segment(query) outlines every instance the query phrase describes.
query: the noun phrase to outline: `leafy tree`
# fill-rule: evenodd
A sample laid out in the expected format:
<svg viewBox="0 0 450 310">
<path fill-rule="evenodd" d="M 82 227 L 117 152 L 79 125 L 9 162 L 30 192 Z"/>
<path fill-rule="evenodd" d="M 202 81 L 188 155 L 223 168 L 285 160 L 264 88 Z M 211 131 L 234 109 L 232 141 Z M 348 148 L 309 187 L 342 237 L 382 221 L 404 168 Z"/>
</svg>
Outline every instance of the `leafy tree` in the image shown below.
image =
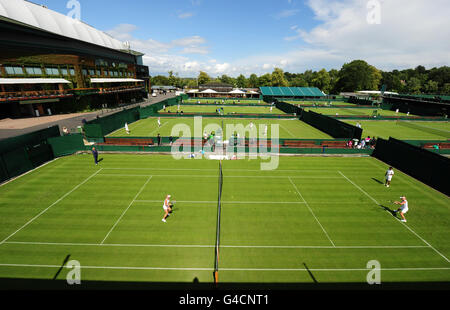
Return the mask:
<svg viewBox="0 0 450 310">
<path fill-rule="evenodd" d="M 425 91 L 429 94 L 436 94 L 438 92 L 438 88 L 439 88 L 438 82 L 431 80 L 429 80 L 425 85 Z"/>
<path fill-rule="evenodd" d="M 364 90 L 378 90 L 382 76 L 380 71 L 374 67 L 368 64 L 362 60 L 356 60 L 346 64 L 344 64 L 339 73 L 339 80 L 337 83 L 336 87 L 339 91 L 350 92 Z"/>
<path fill-rule="evenodd" d="M 272 86 L 286 87 L 288 84 L 287 80 L 286 80 L 282 69 L 276 67 L 272 73 Z"/>
<path fill-rule="evenodd" d="M 260 87 L 265 86 L 272 86 L 272 75 L 269 73 L 267 73 L 259 77 L 259 85 Z"/>
<path fill-rule="evenodd" d="M 420 79 L 416 77 L 412 77 L 408 80 L 407 85 L 407 89 L 408 93 L 415 94 L 419 94 L 421 93 L 421 89 L 422 87 Z"/>
<path fill-rule="evenodd" d="M 211 79 L 207 73 L 202 71 L 200 71 L 200 72 L 197 79 L 198 79 L 198 84 L 201 85 L 205 84 L 211 81 Z"/>
<path fill-rule="evenodd" d="M 248 81 L 247 79 L 248 85 L 248 87 L 252 88 L 256 88 L 260 86 L 259 85 L 258 76 L 255 74 L 251 74 L 249 77 Z"/>
<path fill-rule="evenodd" d="M 331 78 L 328 72 L 324 69 L 321 70 L 315 74 L 315 76 L 312 80 L 312 85 L 318 88 L 324 92 L 327 93 L 329 93 L 330 89 Z"/>
<path fill-rule="evenodd" d="M 245 88 L 247 84 L 247 80 L 245 76 L 241 74 L 241 75 L 238 76 L 236 80 L 236 86 L 239 88 Z"/>
</svg>

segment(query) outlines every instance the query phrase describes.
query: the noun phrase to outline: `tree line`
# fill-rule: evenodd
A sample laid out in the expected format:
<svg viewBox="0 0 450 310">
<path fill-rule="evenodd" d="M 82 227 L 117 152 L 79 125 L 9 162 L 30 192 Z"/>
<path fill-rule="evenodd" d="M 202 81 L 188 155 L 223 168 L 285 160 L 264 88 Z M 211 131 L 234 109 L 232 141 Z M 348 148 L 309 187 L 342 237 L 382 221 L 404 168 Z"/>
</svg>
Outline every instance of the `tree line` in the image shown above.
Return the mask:
<svg viewBox="0 0 450 310">
<path fill-rule="evenodd" d="M 424 66 L 418 66 L 414 69 L 382 71 L 362 60 L 355 60 L 349 63 L 344 64 L 340 70 L 332 69 L 328 71 L 324 68 L 318 71 L 308 70 L 302 73 L 295 73 L 285 72 L 279 68 L 275 68 L 272 73 L 266 73 L 262 75 L 251 74 L 248 78 L 242 74 L 235 78 L 225 75 L 212 78 L 205 72 L 201 71 L 196 78 L 181 78 L 171 70 L 167 76 L 159 75 L 151 77 L 151 85 L 172 86 L 180 88 L 196 88 L 200 85 L 212 82 L 218 82 L 230 84 L 237 88 L 255 88 L 265 86 L 316 87 L 328 94 L 338 94 L 342 92 L 349 92 L 365 90 L 380 90 L 384 84 L 387 91 L 409 94 L 445 94 L 450 95 L 450 67 L 444 66 L 427 70 Z"/>
</svg>

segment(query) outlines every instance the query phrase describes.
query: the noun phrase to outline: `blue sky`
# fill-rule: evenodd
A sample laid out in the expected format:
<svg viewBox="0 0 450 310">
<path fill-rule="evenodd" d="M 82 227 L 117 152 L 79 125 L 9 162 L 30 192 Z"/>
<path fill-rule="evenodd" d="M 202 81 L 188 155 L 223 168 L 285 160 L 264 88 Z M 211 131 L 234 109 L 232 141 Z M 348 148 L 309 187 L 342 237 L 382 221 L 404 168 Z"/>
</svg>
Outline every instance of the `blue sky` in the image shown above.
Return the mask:
<svg viewBox="0 0 450 310">
<path fill-rule="evenodd" d="M 81 6 L 81 20 L 98 29 L 105 31 L 121 41 L 130 41 L 131 48 L 145 53 L 144 61 L 150 68 L 151 74 L 167 73 L 170 69 L 181 76 L 196 76 L 200 70 L 208 72 L 212 76 L 228 75 L 236 76 L 242 73 L 247 76 L 252 73 L 261 74 L 272 71 L 276 66 L 290 72 L 303 72 L 307 70 L 340 69 L 343 64 L 355 59 L 363 59 L 383 70 L 410 68 L 420 64 L 429 67 L 448 65 L 450 61 L 450 21 L 450 7 L 447 0 L 246 0 L 94 0 L 78 0 Z M 70 11 L 66 6 L 69 0 L 33 0 L 37 3 L 45 4 L 48 8 L 64 14 Z"/>
</svg>

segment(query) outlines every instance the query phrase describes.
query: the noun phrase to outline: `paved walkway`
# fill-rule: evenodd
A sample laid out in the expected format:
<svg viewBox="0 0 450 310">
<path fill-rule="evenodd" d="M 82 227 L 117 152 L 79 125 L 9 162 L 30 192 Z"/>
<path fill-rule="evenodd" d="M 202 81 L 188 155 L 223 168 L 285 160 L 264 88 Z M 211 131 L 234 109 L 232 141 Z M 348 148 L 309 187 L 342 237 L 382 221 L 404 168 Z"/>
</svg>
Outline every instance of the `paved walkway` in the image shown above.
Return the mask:
<svg viewBox="0 0 450 310">
<path fill-rule="evenodd" d="M 28 133 L 53 126 L 58 124 L 61 133 L 64 126 L 68 128 L 71 133 L 78 132 L 77 127 L 82 125 L 82 120 L 90 121 L 97 117 L 103 117 L 117 112 L 123 109 L 123 107 L 120 108 L 103 110 L 87 113 L 80 113 L 66 114 L 18 119 L 4 119 L 0 120 L 0 140 Z M 165 95 L 159 95 L 156 97 L 150 97 L 143 102 L 136 104 L 127 106 L 126 109 L 138 106 L 143 107 L 157 103 L 169 98 L 175 97 L 175 93 L 169 93 Z"/>
</svg>

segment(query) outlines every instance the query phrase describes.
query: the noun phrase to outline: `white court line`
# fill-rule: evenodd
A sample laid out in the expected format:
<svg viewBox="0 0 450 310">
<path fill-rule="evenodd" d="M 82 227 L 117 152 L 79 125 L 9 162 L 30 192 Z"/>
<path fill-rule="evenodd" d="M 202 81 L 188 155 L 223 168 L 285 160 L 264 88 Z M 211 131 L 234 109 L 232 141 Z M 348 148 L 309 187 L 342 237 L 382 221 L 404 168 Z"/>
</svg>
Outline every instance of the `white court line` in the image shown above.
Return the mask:
<svg viewBox="0 0 450 310">
<path fill-rule="evenodd" d="M 71 190 L 65 194 L 63 196 L 53 203 L 48 207 L 42 211 L 13 233 L 0 242 L 0 246 L 2 244 L 31 223 L 36 219 L 39 217 L 52 207 L 61 201 L 66 197 L 77 189 L 88 181 L 102 170 L 102 167 L 82 182 L 76 186 Z"/>
<path fill-rule="evenodd" d="M 321 224 L 317 217 L 316 217 L 314 213 L 307 202 L 306 201 L 290 177 L 288 177 L 289 180 L 297 192 L 298 194 L 302 199 L 306 205 L 310 212 L 312 214 L 316 221 L 322 229 L 326 236 L 333 246 L 335 246 L 334 242 L 333 242 L 324 228 Z"/>
<path fill-rule="evenodd" d="M 163 127 L 169 123 L 169 121 L 165 122 L 164 121 L 164 125 L 163 123 L 160 127 L 158 127 L 150 133 L 149 132 L 149 136 L 150 136 L 155 133 L 155 132 L 159 130 Z"/>
<path fill-rule="evenodd" d="M 371 269 L 365 268 L 291 268 L 220 268 L 220 271 L 291 271 L 300 271 L 304 272 L 311 271 L 338 272 L 347 271 L 345 272 L 354 271 L 368 271 Z M 210 268 L 188 267 L 184 268 L 180 267 L 148 267 L 142 266 L 143 267 L 126 266 L 81 266 L 82 269 L 101 269 L 124 270 L 165 270 L 188 271 L 211 271 L 215 268 Z M 416 267 L 410 268 L 380 268 L 379 271 L 427 271 L 450 270 L 450 268 L 444 267 L 430 267 L 426 268 Z M 0 267 L 19 267 L 42 268 L 61 268 L 61 265 L 29 264 L 14 264 L 2 263 Z"/>
<path fill-rule="evenodd" d="M 436 249 L 433 246 L 420 236 L 407 225 L 403 222 L 402 223 L 399 219 L 395 218 L 399 223 L 400 223 L 418 238 L 423 242 L 426 244 L 438 254 L 442 257 L 449 263 L 450 263 L 450 260 Z M 345 176 L 341 171 L 338 171 L 346 180 L 352 184 L 367 196 L 374 202 L 379 206 L 381 206 L 377 201 L 361 188 L 352 181 Z M 387 209 L 386 212 L 388 212 Z"/>
<path fill-rule="evenodd" d="M 289 177 L 293 178 L 312 179 L 342 179 L 339 177 L 329 177 L 317 176 L 319 177 L 313 176 L 258 176 L 251 175 L 245 176 L 233 176 L 227 175 L 229 176 L 224 176 L 224 178 L 263 178 L 267 179 L 274 178 L 279 178 L 283 179 Z M 200 177 L 213 178 L 217 178 L 217 175 L 191 175 L 185 174 L 181 175 L 173 174 L 166 174 L 158 175 L 152 174 L 153 177 Z M 99 176 L 109 176 L 140 177 L 147 177 L 150 175 L 138 174 L 111 174 L 101 173 L 103 174 L 99 174 Z"/>
<path fill-rule="evenodd" d="M 185 168 L 160 168 L 138 167 L 128 167 L 130 168 L 122 167 L 112 167 L 106 168 L 106 167 L 102 169 L 109 170 L 148 170 L 171 171 L 212 171 L 217 172 L 217 169 Z M 305 169 L 299 170 L 277 169 L 270 172 L 272 173 L 275 171 L 280 172 L 278 171 L 285 172 L 333 172 L 338 170 L 322 169 Z M 240 171 L 261 172 L 265 172 L 259 169 L 229 169 L 225 168 L 224 171 Z M 296 176 L 291 176 L 294 177 Z"/>
<path fill-rule="evenodd" d="M 221 248 L 245 248 L 290 249 L 406 249 L 425 248 L 429 249 L 429 247 L 425 245 L 415 246 L 389 245 L 385 246 L 379 245 L 381 246 L 336 246 L 292 245 L 281 246 L 275 245 L 220 245 Z M 216 245 L 204 245 L 166 244 L 111 244 L 105 243 L 101 244 L 93 243 L 74 243 L 42 242 L 30 242 L 12 241 L 8 241 L 4 244 L 19 245 L 38 245 L 61 246 L 81 246 L 104 247 L 145 247 L 190 248 L 214 248 Z"/>
<path fill-rule="evenodd" d="M 133 199 L 128 206 L 123 212 L 119 218 L 115 223 L 102 241 L 101 244 L 103 244 L 113 230 L 122 218 L 127 211 L 135 201 L 136 199 L 140 194 L 148 183 L 152 178 L 152 176 L 149 176 L 149 177 L 145 183 Z"/>
<path fill-rule="evenodd" d="M 296 201 L 294 202 L 277 202 L 257 201 L 222 201 L 222 203 L 227 204 L 303 204 L 307 202 Z M 184 201 L 176 200 L 176 202 L 183 203 L 206 203 L 217 204 L 217 201 Z M 133 202 L 153 203 L 161 203 L 161 200 L 136 200 Z"/>
</svg>

